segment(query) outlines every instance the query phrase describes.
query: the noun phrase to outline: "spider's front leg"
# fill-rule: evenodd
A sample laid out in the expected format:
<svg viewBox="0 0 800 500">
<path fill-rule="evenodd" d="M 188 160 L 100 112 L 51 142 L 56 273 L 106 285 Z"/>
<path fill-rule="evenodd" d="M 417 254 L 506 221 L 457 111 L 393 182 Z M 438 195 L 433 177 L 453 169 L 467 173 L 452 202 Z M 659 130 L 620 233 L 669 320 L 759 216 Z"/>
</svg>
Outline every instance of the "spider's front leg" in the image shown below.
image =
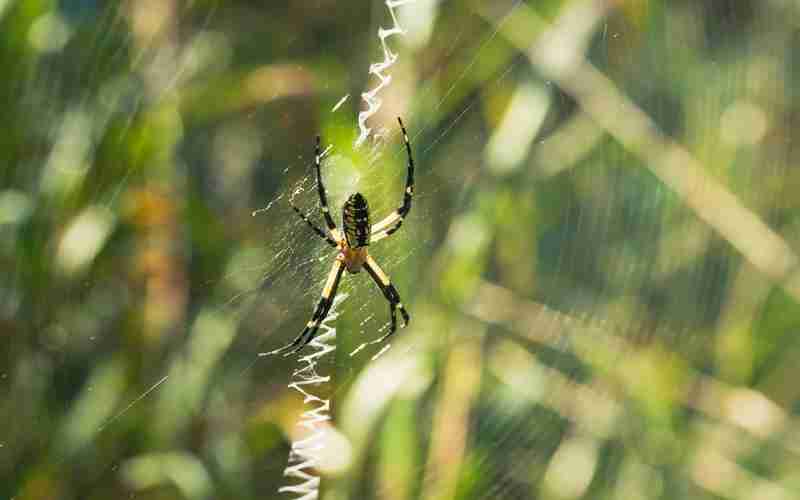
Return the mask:
<svg viewBox="0 0 800 500">
<path fill-rule="evenodd" d="M 333 302 L 344 267 L 344 263 L 341 259 L 337 258 L 330 272 L 325 286 L 312 316 L 304 329 L 291 344 L 270 352 L 270 354 L 277 354 L 287 350 L 291 350 L 284 356 L 288 356 L 299 351 L 314 339 L 321 323 L 328 314 Z"/>
<path fill-rule="evenodd" d="M 377 263 L 371 256 L 367 255 L 364 267 L 383 293 L 385 297 L 389 302 L 391 323 L 389 332 L 382 337 L 369 343 L 373 344 L 382 342 L 395 333 L 397 326 L 396 314 L 399 309 L 403 319 L 403 327 L 407 326 L 410 319 L 409 315 L 402 303 L 399 294 L 386 273 L 381 269 Z"/>
</svg>

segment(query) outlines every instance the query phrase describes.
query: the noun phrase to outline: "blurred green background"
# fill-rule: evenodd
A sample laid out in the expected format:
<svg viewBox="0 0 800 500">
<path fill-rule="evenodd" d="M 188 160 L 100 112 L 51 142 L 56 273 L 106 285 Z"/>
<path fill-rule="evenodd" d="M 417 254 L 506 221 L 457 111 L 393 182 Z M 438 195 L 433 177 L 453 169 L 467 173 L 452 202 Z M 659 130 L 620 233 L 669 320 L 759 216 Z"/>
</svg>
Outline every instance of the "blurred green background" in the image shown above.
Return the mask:
<svg viewBox="0 0 800 500">
<path fill-rule="evenodd" d="M 393 279 L 413 319 L 376 360 L 380 345 L 349 355 L 360 343 L 379 337 L 389 323 L 386 303 L 365 273 L 345 276 L 340 291 L 348 296 L 338 307 L 336 351 L 322 356 L 315 370 L 330 381 L 305 388 L 332 404 L 320 453 L 321 499 L 783 499 L 800 498 L 800 279 L 796 249 L 800 247 L 800 150 L 793 145 L 800 115 L 800 6 L 797 2 L 729 0 L 418 0 L 395 8 L 405 34 L 385 38 L 396 58 L 380 111 L 369 120 L 379 138 L 354 149 L 362 93 L 379 84 L 367 68 L 384 57 L 377 32 L 394 24 L 383 1 L 0 0 L 0 188 L 0 499 L 204 499 L 301 498 L 277 489 L 302 482 L 284 475 L 292 445 L 307 436 L 297 422 L 314 404 L 290 387 L 299 360 L 258 355 L 290 342 L 309 318 L 335 254 L 288 208 L 291 196 L 321 225 L 313 175 L 313 139 L 320 132 L 331 147 L 323 170 L 334 208 L 354 189 L 366 194 L 377 219 L 401 202 L 406 160 L 395 117 L 404 117 L 417 163 L 415 206 L 398 234 L 375 245 L 373 253 Z"/>
</svg>

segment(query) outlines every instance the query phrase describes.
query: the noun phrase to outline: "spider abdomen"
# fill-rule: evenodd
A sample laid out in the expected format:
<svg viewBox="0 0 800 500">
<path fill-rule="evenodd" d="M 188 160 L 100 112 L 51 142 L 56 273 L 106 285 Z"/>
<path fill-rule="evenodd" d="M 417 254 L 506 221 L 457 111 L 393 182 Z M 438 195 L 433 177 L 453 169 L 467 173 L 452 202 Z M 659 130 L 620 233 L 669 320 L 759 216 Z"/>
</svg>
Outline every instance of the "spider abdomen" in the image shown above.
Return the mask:
<svg viewBox="0 0 800 500">
<path fill-rule="evenodd" d="M 354 248 L 365 247 L 369 245 L 371 230 L 369 207 L 366 198 L 359 193 L 353 193 L 345 202 L 343 208 L 343 230 L 348 246 Z"/>
</svg>

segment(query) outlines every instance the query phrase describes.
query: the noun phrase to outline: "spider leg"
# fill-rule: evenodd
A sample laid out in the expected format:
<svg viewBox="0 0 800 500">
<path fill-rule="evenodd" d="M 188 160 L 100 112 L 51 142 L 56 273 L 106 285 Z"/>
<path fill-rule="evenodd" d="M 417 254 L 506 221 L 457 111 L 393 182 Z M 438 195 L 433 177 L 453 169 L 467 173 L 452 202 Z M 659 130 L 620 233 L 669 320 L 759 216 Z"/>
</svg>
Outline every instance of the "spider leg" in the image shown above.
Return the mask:
<svg viewBox="0 0 800 500">
<path fill-rule="evenodd" d="M 336 242 L 330 235 L 325 233 L 322 229 L 318 228 L 306 215 L 302 213 L 300 209 L 290 200 L 290 204 L 293 209 L 309 226 L 317 235 L 326 240 L 329 245 L 335 248 L 339 247 Z"/>
<path fill-rule="evenodd" d="M 370 239 L 370 243 L 374 243 L 383 239 L 390 235 L 399 228 L 400 224 L 397 224 L 394 228 L 394 230 L 390 232 L 386 230 L 379 231 L 378 233 L 372 233 Z"/>
<path fill-rule="evenodd" d="M 327 200 L 326 191 L 322 180 L 321 169 L 321 155 L 320 138 L 319 134 L 316 138 L 315 153 L 315 165 L 317 180 L 317 184 L 321 210 L 327 226 L 330 231 L 334 232 L 337 227 L 331 215 Z"/>
<path fill-rule="evenodd" d="M 397 117 L 402 131 L 408 160 L 408 166 L 405 191 L 402 203 L 395 211 L 377 223 L 373 225 L 371 229 L 372 235 L 371 242 L 377 241 L 390 235 L 396 231 L 401 227 L 403 220 L 410 210 L 414 191 L 414 165 L 410 142 L 405 128 L 401 119 Z"/>
<path fill-rule="evenodd" d="M 332 305 L 344 267 L 343 261 L 337 259 L 333 265 L 327 279 L 327 281 L 313 314 L 303 331 L 298 335 L 292 343 L 269 353 L 276 354 L 289 350 L 285 355 L 286 357 L 299 351 L 309 343 L 315 337 L 321 322 L 325 319 Z"/>
<path fill-rule="evenodd" d="M 364 267 L 383 293 L 385 297 L 389 302 L 391 323 L 389 332 L 382 337 L 369 343 L 380 343 L 395 333 L 397 326 L 396 312 L 399 310 L 403 319 L 403 328 L 407 325 L 410 319 L 409 315 L 402 303 L 399 294 L 386 273 L 382 270 L 374 259 L 368 255 L 364 264 Z"/>
</svg>

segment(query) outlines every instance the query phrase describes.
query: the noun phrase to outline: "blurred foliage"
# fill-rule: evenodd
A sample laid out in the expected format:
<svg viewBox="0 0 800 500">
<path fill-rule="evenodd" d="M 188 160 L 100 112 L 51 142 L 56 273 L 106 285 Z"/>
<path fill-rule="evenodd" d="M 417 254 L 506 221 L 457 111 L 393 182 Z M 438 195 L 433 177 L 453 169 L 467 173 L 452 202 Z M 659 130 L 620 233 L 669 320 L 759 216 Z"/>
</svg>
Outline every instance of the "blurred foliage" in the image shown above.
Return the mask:
<svg viewBox="0 0 800 500">
<path fill-rule="evenodd" d="M 392 24 L 384 2 L 168 0 L 0 0 L 0 105 L 8 122 L 0 136 L 0 451 L 0 499 L 291 498 L 277 489 L 294 481 L 283 476 L 300 413 L 309 409 L 289 385 L 297 360 L 258 356 L 292 339 L 307 321 L 334 254 L 288 209 L 291 196 L 319 221 L 312 171 L 314 135 L 335 146 L 324 164 L 333 207 L 356 187 L 368 196 L 374 214 L 386 214 L 401 201 L 405 156 L 394 117 L 407 122 L 418 167 L 414 208 L 398 235 L 375 246 L 374 253 L 393 278 L 413 318 L 386 353 L 372 361 L 379 345 L 349 355 L 364 340 L 378 337 L 389 319 L 384 300 L 364 274 L 344 278 L 336 349 L 317 368 L 332 380 L 313 389 L 333 401 L 327 459 L 320 464 L 323 499 L 433 499 L 512 498 L 571 499 L 800 498 L 800 367 L 798 262 L 800 210 L 797 132 L 800 44 L 797 2 L 726 0 L 692 1 L 512 0 L 417 0 L 397 9 L 405 34 L 386 38 L 398 58 L 379 113 L 369 121 L 383 139 L 354 150 L 361 93 L 378 84 L 366 69 L 383 57 L 377 33 Z"/>
</svg>

